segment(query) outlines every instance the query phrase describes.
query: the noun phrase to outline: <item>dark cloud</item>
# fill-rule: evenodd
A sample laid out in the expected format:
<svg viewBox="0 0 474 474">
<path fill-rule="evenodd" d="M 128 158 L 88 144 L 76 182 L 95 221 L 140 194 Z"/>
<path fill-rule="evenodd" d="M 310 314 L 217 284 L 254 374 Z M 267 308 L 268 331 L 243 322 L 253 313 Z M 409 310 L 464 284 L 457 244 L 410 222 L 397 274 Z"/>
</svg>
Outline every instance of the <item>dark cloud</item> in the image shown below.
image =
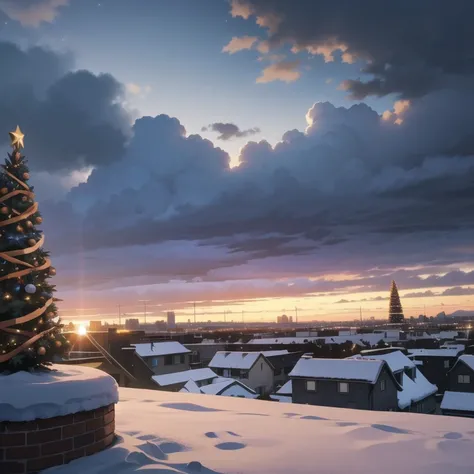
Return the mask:
<svg viewBox="0 0 474 474">
<path fill-rule="evenodd" d="M 471 83 L 474 70 L 474 32 L 470 25 L 474 10 L 474 4 L 469 0 L 459 0 L 450 3 L 443 0 L 421 0 L 414 2 L 410 0 L 367 0 L 362 3 L 343 0 L 299 0 L 297 4 L 283 0 L 232 0 L 232 15 L 247 18 L 255 18 L 258 24 L 269 30 L 268 44 L 275 48 L 287 43 L 293 46 L 294 51 L 306 50 L 311 54 L 320 54 L 329 62 L 341 56 L 343 61 L 350 63 L 359 60 L 364 64 L 362 72 L 372 77 L 367 80 L 351 80 L 346 82 L 346 86 L 355 98 L 361 98 L 371 95 L 384 96 L 395 92 L 409 98 L 419 97 L 430 91 L 446 87 L 467 78 Z"/>
<path fill-rule="evenodd" d="M 43 170 L 57 173 L 79 169 L 84 167 L 110 163 L 120 158 L 130 133 L 130 117 L 121 104 L 124 89 L 112 76 L 105 74 L 97 76 L 87 71 L 66 72 L 72 67 L 72 58 L 39 48 L 34 48 L 24 51 L 12 44 L 0 42 L 0 55 L 2 59 L 2 73 L 0 77 L 0 129 L 9 130 L 19 123 L 26 135 L 27 151 L 34 152 L 30 159 L 30 164 L 34 170 Z M 0 138 L 1 142 L 6 143 L 8 136 L 5 132 Z"/>
<path fill-rule="evenodd" d="M 232 123 L 223 123 L 219 122 L 208 125 L 207 127 L 202 127 L 201 132 L 210 131 L 219 133 L 217 139 L 226 141 L 235 138 L 239 138 L 246 137 L 260 133 L 260 129 L 256 127 L 249 129 L 245 130 L 241 130 L 238 126 Z"/>
</svg>

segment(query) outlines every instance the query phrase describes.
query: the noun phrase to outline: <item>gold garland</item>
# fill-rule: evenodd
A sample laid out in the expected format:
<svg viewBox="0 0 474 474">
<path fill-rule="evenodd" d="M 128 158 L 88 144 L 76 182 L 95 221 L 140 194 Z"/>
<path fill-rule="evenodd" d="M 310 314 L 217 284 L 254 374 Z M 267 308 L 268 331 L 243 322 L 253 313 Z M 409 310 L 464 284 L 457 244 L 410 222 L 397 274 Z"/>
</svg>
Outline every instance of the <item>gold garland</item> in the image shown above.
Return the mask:
<svg viewBox="0 0 474 474">
<path fill-rule="evenodd" d="M 0 355 L 0 363 L 5 362 L 31 346 L 38 340 L 56 329 L 55 327 L 46 330 L 38 334 L 32 332 L 15 329 L 10 327 L 28 322 L 42 315 L 48 308 L 53 303 L 54 299 L 50 298 L 43 306 L 23 316 L 4 321 L 0 321 L 0 331 L 16 334 L 30 338 L 28 340 L 8 353 Z M 4 276 L 0 277 L 0 281 L 21 277 L 36 271 L 41 271 L 45 270 L 51 266 L 51 262 L 49 258 L 45 258 L 45 262 L 40 266 L 36 267 L 15 257 L 32 253 L 39 249 L 44 244 L 44 236 L 41 236 L 40 240 L 33 246 L 24 249 L 1 252 L 0 257 L 11 263 L 28 267 L 25 269 L 16 271 Z M 33 200 L 35 194 L 31 192 L 29 186 L 4 168 L 4 172 L 26 190 L 19 190 L 13 191 L 0 198 L 0 203 L 18 195 L 26 195 Z M 38 204 L 35 202 L 29 209 L 20 214 L 17 210 L 12 210 L 17 216 L 0 222 L 0 228 L 23 220 L 38 212 Z"/>
</svg>

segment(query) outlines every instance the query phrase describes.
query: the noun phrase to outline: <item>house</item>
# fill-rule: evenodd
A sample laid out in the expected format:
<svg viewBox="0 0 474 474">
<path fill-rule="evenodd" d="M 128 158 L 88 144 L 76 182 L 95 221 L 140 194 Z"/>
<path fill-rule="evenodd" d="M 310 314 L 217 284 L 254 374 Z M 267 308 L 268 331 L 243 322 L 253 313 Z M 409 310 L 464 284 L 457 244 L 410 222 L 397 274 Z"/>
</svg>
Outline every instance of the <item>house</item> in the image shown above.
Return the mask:
<svg viewBox="0 0 474 474">
<path fill-rule="evenodd" d="M 284 403 L 292 403 L 292 381 L 290 380 L 284 384 L 277 392 L 269 396 L 272 400 Z"/>
<path fill-rule="evenodd" d="M 451 392 L 465 392 L 474 393 L 474 355 L 465 355 L 460 356 L 448 374 L 448 390 Z"/>
<path fill-rule="evenodd" d="M 180 343 L 176 341 L 167 341 L 165 342 L 157 342 L 133 344 L 135 351 L 145 362 L 155 375 L 163 375 L 188 370 L 190 366 L 190 356 L 191 352 Z"/>
<path fill-rule="evenodd" d="M 401 388 L 386 362 L 380 359 L 320 359 L 303 357 L 298 362 L 295 367 L 289 375 L 292 381 L 292 402 L 296 403 L 368 410 L 381 410 L 396 411 L 398 407 L 398 400 L 397 393 Z"/>
<path fill-rule="evenodd" d="M 202 368 L 198 369 L 194 369 L 161 375 L 156 375 L 152 376 L 152 380 L 155 382 L 159 389 L 168 391 L 177 392 L 183 388 L 187 382 L 191 380 L 199 387 L 212 383 L 213 379 L 218 378 L 217 374 L 213 372 L 210 368 Z"/>
<path fill-rule="evenodd" d="M 437 385 L 439 393 L 443 393 L 447 389 L 448 373 L 456 362 L 458 357 L 463 351 L 456 347 L 457 348 L 431 349 L 408 349 L 409 356 L 412 360 L 420 362 L 422 364 L 417 364 L 421 372 L 432 384 Z"/>
<path fill-rule="evenodd" d="M 404 411 L 422 413 L 434 413 L 436 409 L 436 398 L 437 386 L 430 383 L 418 369 L 414 362 L 407 357 L 403 352 L 393 348 L 391 352 L 383 353 L 373 353 L 369 355 L 359 356 L 353 358 L 362 357 L 365 359 L 377 359 L 384 360 L 388 365 L 394 376 L 401 388 L 397 393 L 398 403 L 399 410 Z"/>
<path fill-rule="evenodd" d="M 474 418 L 474 393 L 457 392 L 447 391 L 444 394 L 442 402 L 440 407 L 442 415 L 453 416 L 458 416 Z"/>
<path fill-rule="evenodd" d="M 258 397 L 257 393 L 249 387 L 237 380 L 219 377 L 212 380 L 210 384 L 203 386 L 198 386 L 193 380 L 189 380 L 180 391 L 181 392 L 206 394 L 209 395 L 228 396 L 242 398 L 251 398 L 253 399 Z"/>
<path fill-rule="evenodd" d="M 302 354 L 301 352 L 290 352 L 287 350 L 276 350 L 274 351 L 262 351 L 261 353 L 263 354 L 273 367 L 273 389 L 276 389 L 284 385 L 289 379 L 289 374 L 300 358 Z"/>
<path fill-rule="evenodd" d="M 224 352 L 222 351 L 215 354 L 208 366 L 221 377 L 230 378 L 240 381 L 261 395 L 271 393 L 274 383 L 274 368 L 265 356 L 260 352 Z"/>
</svg>

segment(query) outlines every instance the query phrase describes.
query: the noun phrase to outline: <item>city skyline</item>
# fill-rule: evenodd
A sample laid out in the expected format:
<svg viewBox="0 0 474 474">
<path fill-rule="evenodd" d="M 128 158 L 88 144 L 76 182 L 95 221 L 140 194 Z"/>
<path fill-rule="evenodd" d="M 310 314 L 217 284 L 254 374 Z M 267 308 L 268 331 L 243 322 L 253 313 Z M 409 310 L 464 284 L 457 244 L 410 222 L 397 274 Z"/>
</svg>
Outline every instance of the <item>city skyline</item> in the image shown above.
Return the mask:
<svg viewBox="0 0 474 474">
<path fill-rule="evenodd" d="M 390 282 L 396 280 L 406 317 L 474 309 L 473 189 L 474 149 L 471 127 L 474 111 L 473 31 L 468 22 L 474 5 L 460 0 L 463 10 L 427 0 L 397 2 L 366 0 L 363 7 L 340 0 L 302 0 L 296 4 L 279 0 L 134 0 L 47 0 L 27 1 L 0 0 L 0 52 L 3 72 L 0 79 L 0 150 L 5 158 L 9 149 L 8 132 L 20 125 L 25 135 L 25 150 L 44 222 L 42 226 L 55 268 L 60 312 L 65 320 L 114 316 L 119 305 L 130 314 L 139 314 L 145 299 L 153 311 L 175 311 L 178 323 L 196 311 L 218 319 L 226 311 L 257 321 L 298 310 L 298 320 L 357 320 L 361 309 L 365 318 L 388 318 Z"/>
</svg>

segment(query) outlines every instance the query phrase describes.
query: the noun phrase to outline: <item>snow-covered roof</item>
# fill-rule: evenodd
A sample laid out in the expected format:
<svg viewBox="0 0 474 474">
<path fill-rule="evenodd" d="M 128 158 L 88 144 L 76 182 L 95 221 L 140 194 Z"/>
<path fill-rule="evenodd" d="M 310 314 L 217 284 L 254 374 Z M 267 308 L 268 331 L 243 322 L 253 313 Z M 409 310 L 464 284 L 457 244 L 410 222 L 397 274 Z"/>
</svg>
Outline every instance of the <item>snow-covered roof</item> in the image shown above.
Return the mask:
<svg viewBox="0 0 474 474">
<path fill-rule="evenodd" d="M 205 394 L 213 395 L 217 395 L 222 394 L 230 387 L 234 385 L 238 385 L 242 391 L 242 389 L 251 395 L 258 396 L 256 392 L 252 389 L 241 382 L 237 380 L 230 378 L 219 377 L 219 378 L 213 380 L 212 384 L 207 385 L 200 387 L 201 392 Z"/>
<path fill-rule="evenodd" d="M 441 409 L 446 410 L 469 411 L 474 412 L 474 393 L 460 392 L 456 392 L 446 391 L 444 395 L 443 399 L 441 403 Z"/>
<path fill-rule="evenodd" d="M 152 376 L 153 381 L 162 386 L 167 386 L 176 384 L 186 382 L 190 380 L 197 382 L 205 380 L 212 379 L 218 377 L 210 368 L 202 368 L 198 369 L 194 369 L 162 375 L 156 375 Z"/>
<path fill-rule="evenodd" d="M 137 353 L 141 357 L 148 357 L 169 355 L 190 353 L 191 351 L 185 348 L 183 345 L 176 341 L 168 341 L 164 342 L 144 343 L 133 344 Z"/>
<path fill-rule="evenodd" d="M 123 439 L 99 454 L 78 459 L 59 468 L 61 474 L 85 473 L 90 474 L 136 474 L 140 472 L 210 472 L 250 474 L 261 473 L 296 473 L 300 474 L 329 473 L 333 474 L 372 473 L 380 469 L 385 474 L 427 474 L 468 473 L 474 464 L 474 452 L 471 441 L 473 428 L 473 420 L 468 418 L 344 409 L 296 404 L 291 405 L 236 398 L 126 388 L 120 387 L 119 415 L 116 419 L 116 429 Z M 308 449 L 308 442 L 318 449 Z"/>
<path fill-rule="evenodd" d="M 414 368 L 415 366 L 414 362 L 408 358 L 405 354 L 398 350 L 392 352 L 384 354 L 374 354 L 359 356 L 365 359 L 376 359 L 385 360 L 393 373 L 404 371 L 405 367 Z M 358 356 L 354 357 L 357 358 Z"/>
<path fill-rule="evenodd" d="M 277 344 L 302 344 L 313 341 L 319 338 L 315 337 L 280 337 L 270 338 L 266 337 L 266 338 L 255 339 L 251 339 L 247 344 L 260 344 L 264 345 Z"/>
<path fill-rule="evenodd" d="M 292 395 L 292 382 L 293 381 L 289 380 L 276 392 L 276 394 L 281 395 Z"/>
<path fill-rule="evenodd" d="M 262 354 L 266 357 L 274 357 L 281 356 L 289 354 L 289 351 L 287 350 L 276 350 L 272 351 L 262 351 L 261 354 Z"/>
<path fill-rule="evenodd" d="M 212 368 L 246 369 L 250 369 L 259 357 L 262 355 L 261 352 L 232 352 L 218 351 L 214 356 L 208 365 Z"/>
<path fill-rule="evenodd" d="M 419 401 L 437 392 L 437 386 L 430 383 L 418 369 L 414 380 L 409 377 L 406 373 L 403 373 L 402 380 L 402 390 L 397 392 L 399 408 L 404 409 L 414 403 Z"/>
<path fill-rule="evenodd" d="M 354 359 L 327 359 L 317 358 L 309 359 L 301 358 L 290 373 L 290 377 L 301 377 L 321 379 L 354 380 L 375 383 L 385 362 L 381 360 L 360 358 Z"/>
<path fill-rule="evenodd" d="M 409 354 L 412 356 L 435 357 L 456 357 L 461 351 L 456 348 L 452 349 L 408 349 Z"/>
<path fill-rule="evenodd" d="M 200 394 L 202 393 L 199 387 L 198 386 L 193 380 L 189 380 L 180 391 L 181 392 L 193 393 Z"/>
<path fill-rule="evenodd" d="M 460 356 L 457 362 L 462 362 L 466 364 L 467 366 L 473 370 L 474 370 L 474 355 L 469 355 L 465 354 Z"/>
</svg>

